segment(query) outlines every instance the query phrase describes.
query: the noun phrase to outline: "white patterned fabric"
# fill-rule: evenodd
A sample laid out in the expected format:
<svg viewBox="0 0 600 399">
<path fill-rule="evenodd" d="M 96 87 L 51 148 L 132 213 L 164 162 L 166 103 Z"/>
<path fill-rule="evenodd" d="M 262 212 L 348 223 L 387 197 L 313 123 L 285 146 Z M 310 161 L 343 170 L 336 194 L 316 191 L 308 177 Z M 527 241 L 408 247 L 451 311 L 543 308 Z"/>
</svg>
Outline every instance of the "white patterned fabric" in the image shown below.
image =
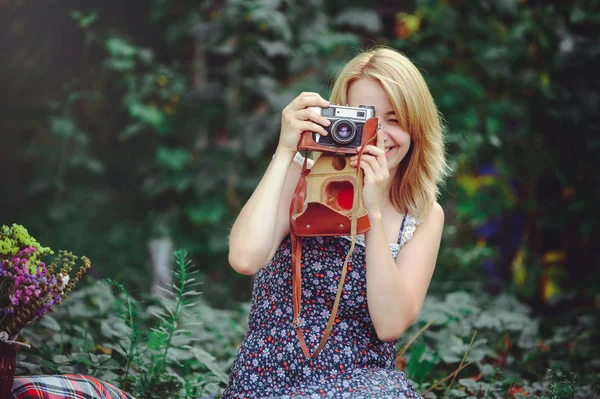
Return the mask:
<svg viewBox="0 0 600 399">
<path fill-rule="evenodd" d="M 404 228 L 400 237 L 398 243 L 388 243 L 392 255 L 395 260 L 398 254 L 400 249 L 411 239 L 416 229 L 416 225 L 420 223 L 417 219 L 410 215 L 407 215 L 404 224 Z M 356 240 L 356 244 L 364 247 L 365 243 L 364 234 L 358 234 Z M 341 237 L 350 241 L 351 241 L 351 236 L 343 236 Z"/>
<path fill-rule="evenodd" d="M 304 156 L 299 152 L 297 152 L 294 158 L 294 162 L 295 161 L 301 166 L 303 165 L 304 161 Z M 309 158 L 307 161 L 307 168 L 311 169 L 314 164 L 314 160 L 313 160 Z"/>
</svg>

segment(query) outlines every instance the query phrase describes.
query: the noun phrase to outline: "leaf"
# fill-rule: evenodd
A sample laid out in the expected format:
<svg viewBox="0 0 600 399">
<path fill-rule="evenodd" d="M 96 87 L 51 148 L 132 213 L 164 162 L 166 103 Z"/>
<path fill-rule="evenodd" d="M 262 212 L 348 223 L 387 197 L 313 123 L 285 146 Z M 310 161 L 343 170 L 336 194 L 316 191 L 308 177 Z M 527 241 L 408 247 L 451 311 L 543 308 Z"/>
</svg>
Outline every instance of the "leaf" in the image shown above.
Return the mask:
<svg viewBox="0 0 600 399">
<path fill-rule="evenodd" d="M 508 14 L 512 16 L 516 15 L 518 11 L 518 7 L 517 2 L 516 0 L 495 0 L 495 4 L 497 9 L 502 12 Z"/>
<path fill-rule="evenodd" d="M 95 12 L 90 12 L 92 13 L 86 15 L 81 12 L 77 10 L 71 10 L 69 14 L 74 20 L 78 21 L 80 27 L 82 28 L 86 28 L 96 21 L 97 17 L 97 13 Z"/>
<path fill-rule="evenodd" d="M 63 355 L 55 355 L 53 358 L 54 363 L 61 364 L 69 363 L 72 360 L 68 357 Z"/>
<path fill-rule="evenodd" d="M 154 51 L 151 49 L 145 48 L 141 48 L 140 50 L 139 48 L 137 53 L 138 57 L 142 62 L 143 63 L 147 65 L 151 64 L 154 60 L 155 56 Z"/>
<path fill-rule="evenodd" d="M 382 23 L 378 14 L 375 10 L 363 8 L 351 8 L 340 13 L 334 20 L 334 24 L 339 26 L 344 25 L 356 28 L 363 29 L 367 32 L 372 33 L 379 33 L 382 29 Z"/>
<path fill-rule="evenodd" d="M 277 9 L 280 5 L 282 1 L 283 0 L 257 0 L 257 4 L 258 4 L 261 6 L 273 9 Z"/>
<path fill-rule="evenodd" d="M 204 203 L 197 205 L 192 205 L 186 208 L 185 213 L 192 222 L 199 225 L 204 224 L 215 224 L 221 222 L 227 213 L 227 208 L 225 203 L 221 201 L 217 202 Z"/>
<path fill-rule="evenodd" d="M 329 53 L 340 47 L 354 47 L 360 45 L 360 39 L 357 35 L 350 33 L 346 33 L 328 32 L 319 39 L 318 44 L 320 51 L 324 53 Z"/>
<path fill-rule="evenodd" d="M 463 342 L 460 338 L 452 334 L 449 338 L 444 341 L 440 341 L 438 347 L 438 351 L 439 355 L 444 362 L 449 363 L 457 363 L 461 361 L 462 357 L 468 346 L 467 344 Z"/>
<path fill-rule="evenodd" d="M 168 169 L 175 170 L 183 170 L 192 158 L 190 152 L 183 148 L 171 148 L 162 146 L 158 148 L 156 155 L 156 159 L 158 164 Z"/>
<path fill-rule="evenodd" d="M 63 374 L 71 374 L 75 373 L 75 368 L 72 366 L 68 366 L 62 366 L 58 367 L 58 371 Z M 84 373 L 85 375 L 85 372 Z"/>
<path fill-rule="evenodd" d="M 123 72 L 131 70 L 135 67 L 135 63 L 133 60 L 129 59 L 110 59 L 105 62 L 107 67 L 115 71 L 119 72 Z"/>
<path fill-rule="evenodd" d="M 79 353 L 73 355 L 73 362 L 86 365 L 87 366 L 91 366 L 95 365 L 94 358 L 92 358 L 93 354 L 89 353 Z"/>
<path fill-rule="evenodd" d="M 260 30 L 269 30 L 285 41 L 290 41 L 292 37 L 292 32 L 290 26 L 290 22 L 285 14 L 277 10 L 263 7 L 264 8 L 258 8 L 251 12 L 249 16 L 252 21 L 257 25 Z"/>
<path fill-rule="evenodd" d="M 80 27 L 85 28 L 86 28 L 95 22 L 97 18 L 97 14 L 94 12 L 90 14 L 89 14 L 82 18 L 79 22 Z"/>
<path fill-rule="evenodd" d="M 116 37 L 110 37 L 105 43 L 107 49 L 112 56 L 119 57 L 128 58 L 133 57 L 136 53 L 136 48 L 123 39 Z"/>
<path fill-rule="evenodd" d="M 489 117 L 486 121 L 487 132 L 491 135 L 498 135 L 502 133 L 503 127 L 503 121 L 501 118 L 495 117 Z"/>
<path fill-rule="evenodd" d="M 197 347 L 192 347 L 191 349 L 195 357 L 201 364 L 205 366 L 218 378 L 221 383 L 227 384 L 229 380 L 227 375 L 215 361 L 215 358 L 209 353 Z"/>
<path fill-rule="evenodd" d="M 259 40 L 258 43 L 264 50 L 268 57 L 285 56 L 289 55 L 292 51 L 290 47 L 283 42 L 279 41 L 275 41 Z"/>
<path fill-rule="evenodd" d="M 117 337 L 122 339 L 130 336 L 131 332 L 130 328 L 126 324 L 123 320 L 113 318 L 111 319 L 106 319 L 101 321 L 100 326 L 100 332 L 104 337 L 108 338 Z"/>
<path fill-rule="evenodd" d="M 102 361 L 101 366 L 103 369 L 110 370 L 119 370 L 121 369 L 121 365 L 114 359 L 110 358 L 106 360 L 104 360 Z"/>
<path fill-rule="evenodd" d="M 123 132 L 120 133 L 119 138 L 120 141 L 125 141 L 141 132 L 147 126 L 143 123 L 137 122 L 135 122 L 128 125 Z"/>
<path fill-rule="evenodd" d="M 585 21 L 586 19 L 587 13 L 581 6 L 577 5 L 571 9 L 570 21 L 575 24 L 577 24 Z"/>
<path fill-rule="evenodd" d="M 51 316 L 47 314 L 39 322 L 40 325 L 53 331 L 59 332 L 61 329 L 61 327 L 57 321 Z"/>
<path fill-rule="evenodd" d="M 422 342 L 414 346 L 410 352 L 410 358 L 405 368 L 405 371 L 408 378 L 421 384 L 429 375 L 433 367 L 433 363 L 430 356 L 425 356 L 426 348 L 426 344 Z"/>
<path fill-rule="evenodd" d="M 486 328 L 494 330 L 499 332 L 502 331 L 502 326 L 500 321 L 495 315 L 488 313 L 490 312 L 486 312 L 481 314 L 479 318 L 475 321 L 474 326 L 479 329 L 482 328 Z"/>
<path fill-rule="evenodd" d="M 97 159 L 93 158 L 89 156 L 85 156 L 83 161 L 82 163 L 86 170 L 90 172 L 98 175 L 103 173 L 105 169 L 104 170 L 104 165 Z"/>
<path fill-rule="evenodd" d="M 156 131 L 162 134 L 166 133 L 167 130 L 165 114 L 157 108 L 149 106 L 140 102 L 133 102 L 129 107 L 129 112 L 131 116 L 155 128 Z"/>
<path fill-rule="evenodd" d="M 153 330 L 149 333 L 148 338 L 148 347 L 153 350 L 159 350 L 165 345 L 167 340 L 167 336 L 164 333 L 157 330 Z"/>
<path fill-rule="evenodd" d="M 91 362 L 95 365 L 97 365 L 99 362 L 97 355 L 96 355 L 93 353 L 89 353 L 89 355 Z"/>
<path fill-rule="evenodd" d="M 76 131 L 76 127 L 75 123 L 73 119 L 68 117 L 50 117 L 50 128 L 53 133 L 60 138 L 65 139 L 72 137 L 75 131 Z"/>
</svg>

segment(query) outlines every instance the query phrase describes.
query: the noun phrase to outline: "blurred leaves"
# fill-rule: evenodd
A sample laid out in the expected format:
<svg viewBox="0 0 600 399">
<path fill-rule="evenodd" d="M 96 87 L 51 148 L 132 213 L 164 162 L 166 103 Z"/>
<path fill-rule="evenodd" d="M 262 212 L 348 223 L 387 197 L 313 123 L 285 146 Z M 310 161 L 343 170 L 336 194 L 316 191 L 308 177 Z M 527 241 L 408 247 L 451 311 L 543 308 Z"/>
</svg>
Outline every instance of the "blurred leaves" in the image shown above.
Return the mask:
<svg viewBox="0 0 600 399">
<path fill-rule="evenodd" d="M 597 2 L 591 0 L 536 2 L 501 0 L 467 3 L 422 0 L 398 6 L 386 3 L 260 0 L 177 4 L 169 0 L 137 1 L 124 8 L 116 4 L 83 5 L 77 10 L 57 4 L 52 14 L 64 30 L 47 30 L 43 48 L 23 47 L 13 53 L 24 71 L 42 71 L 26 90 L 12 91 L 5 106 L 7 133 L 3 170 L 16 170 L 7 177 L 6 205 L 2 218 L 23 222 L 54 247 L 64 242 L 106 265 L 98 271 L 122 279 L 129 268 L 148 270 L 146 242 L 164 224 L 176 242 L 186 242 L 206 273 L 234 285 L 243 280 L 227 268 L 227 229 L 261 178 L 278 140 L 281 110 L 301 91 L 315 91 L 327 98 L 332 76 L 356 49 L 382 44 L 402 50 L 421 69 L 444 118 L 449 156 L 456 178 L 450 178 L 441 199 L 448 217 L 437 274 L 438 279 L 483 278 L 484 264 L 496 264 L 496 274 L 509 281 L 517 251 L 526 250 L 532 260 L 521 271 L 527 284 L 520 293 L 534 299 L 541 297 L 544 251 L 555 246 L 568 250 L 566 292 L 593 294 L 600 278 L 594 265 L 594 244 L 600 235 L 597 182 L 600 96 L 594 70 L 600 51 L 595 35 L 598 23 Z M 147 289 L 149 273 L 138 273 L 127 282 Z M 37 33 L 35 21 L 25 19 L 22 35 Z M 20 51 L 31 55 L 31 62 L 21 62 Z M 29 43 L 12 36 L 8 44 Z M 249 288 L 235 290 L 248 297 Z"/>
<path fill-rule="evenodd" d="M 84 29 L 89 27 L 90 26 L 96 21 L 98 16 L 96 12 L 92 12 L 88 14 L 87 15 L 77 10 L 71 10 L 70 12 L 70 16 L 79 23 L 79 26 Z"/>
<path fill-rule="evenodd" d="M 382 30 L 382 23 L 379 15 L 376 10 L 372 9 L 354 8 L 350 8 L 339 13 L 334 19 L 334 25 L 342 27 L 345 26 L 366 31 L 373 34 L 378 33 Z"/>
</svg>

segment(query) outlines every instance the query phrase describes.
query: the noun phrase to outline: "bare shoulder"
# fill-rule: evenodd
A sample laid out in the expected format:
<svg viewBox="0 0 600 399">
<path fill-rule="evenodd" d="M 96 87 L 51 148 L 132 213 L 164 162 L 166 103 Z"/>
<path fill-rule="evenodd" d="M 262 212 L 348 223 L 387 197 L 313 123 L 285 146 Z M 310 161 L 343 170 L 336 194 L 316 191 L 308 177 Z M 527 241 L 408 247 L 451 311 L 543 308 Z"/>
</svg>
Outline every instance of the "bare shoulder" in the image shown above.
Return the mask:
<svg viewBox="0 0 600 399">
<path fill-rule="evenodd" d="M 442 231 L 444 226 L 445 216 L 443 208 L 438 202 L 434 202 L 423 219 L 419 222 L 414 235 L 413 241 L 421 241 L 430 242 L 433 240 L 438 242 L 441 237 Z"/>
<path fill-rule="evenodd" d="M 443 225 L 444 223 L 445 216 L 443 208 L 438 202 L 434 202 L 427 213 L 422 223 L 428 223 L 439 224 Z"/>
<path fill-rule="evenodd" d="M 434 202 L 422 220 L 418 224 L 414 230 L 414 234 L 410 240 L 406 243 L 400 252 L 396 260 L 397 265 L 403 269 L 407 268 L 406 264 L 421 265 L 416 269 L 423 270 L 433 270 L 441 242 L 445 215 L 442 207 L 439 203 Z M 426 280 L 431 276 L 426 272 L 425 274 L 429 276 Z"/>
</svg>

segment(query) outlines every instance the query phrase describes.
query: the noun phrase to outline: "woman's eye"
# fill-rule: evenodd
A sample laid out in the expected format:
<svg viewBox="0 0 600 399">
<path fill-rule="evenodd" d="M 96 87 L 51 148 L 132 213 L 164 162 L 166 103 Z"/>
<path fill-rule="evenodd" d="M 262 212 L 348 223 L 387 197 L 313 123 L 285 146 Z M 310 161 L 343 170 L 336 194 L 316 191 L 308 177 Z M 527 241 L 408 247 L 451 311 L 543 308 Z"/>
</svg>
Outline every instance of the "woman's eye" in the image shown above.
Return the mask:
<svg viewBox="0 0 600 399">
<path fill-rule="evenodd" d="M 398 120 L 396 119 L 388 119 L 387 122 L 392 123 L 398 123 Z"/>
</svg>

